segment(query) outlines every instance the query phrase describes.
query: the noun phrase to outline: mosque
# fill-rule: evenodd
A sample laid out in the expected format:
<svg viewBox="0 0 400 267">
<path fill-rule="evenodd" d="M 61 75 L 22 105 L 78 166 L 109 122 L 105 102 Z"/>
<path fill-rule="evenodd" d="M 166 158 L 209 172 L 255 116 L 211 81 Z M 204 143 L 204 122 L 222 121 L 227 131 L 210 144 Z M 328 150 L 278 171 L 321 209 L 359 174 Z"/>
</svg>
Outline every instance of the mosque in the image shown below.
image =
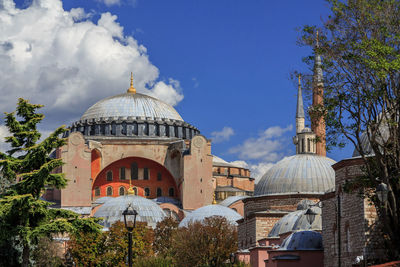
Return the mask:
<svg viewBox="0 0 400 267">
<path fill-rule="evenodd" d="M 55 157 L 62 159 L 65 164 L 56 171 L 64 173 L 69 182 L 66 188 L 60 190 L 48 189 L 43 197 L 47 200 L 56 202 L 59 207 L 72 210 L 85 216 L 104 217 L 103 225 L 107 228 L 117 220 L 121 220 L 122 210 L 131 202 L 139 214 L 138 220 L 147 222 L 152 228 L 166 216 L 171 216 L 180 221 L 180 226 L 184 227 L 190 221 L 200 220 L 213 215 L 223 216 L 238 227 L 238 257 L 254 266 L 266 266 L 265 262 L 275 253 L 278 260 L 280 254 L 273 249 L 277 246 L 289 249 L 299 242 L 298 247 L 309 246 L 310 255 L 293 255 L 299 259 L 321 257 L 321 218 L 311 225 L 305 223 L 305 211 L 319 201 L 323 195 L 335 190 L 335 173 L 332 166 L 336 162 L 326 157 L 325 138 L 325 122 L 320 119 L 311 121 L 311 129 L 306 127 L 300 77 L 299 82 L 296 116 L 296 134 L 293 140 L 296 150 L 296 155 L 284 158 L 267 171 L 256 186 L 249 170 L 229 163 L 211 153 L 211 141 L 201 134 L 197 128 L 185 121 L 173 107 L 156 98 L 135 92 L 132 76 L 130 87 L 125 93 L 102 99 L 87 109 L 80 119 L 71 125 L 66 135 L 67 144 L 56 150 Z M 313 104 L 310 110 L 323 104 L 323 82 L 321 60 L 316 54 L 313 81 Z M 321 210 L 314 206 L 315 212 L 320 216 Z M 307 246 L 302 240 L 313 240 Z M 304 230 L 303 234 L 295 233 Z"/>
</svg>

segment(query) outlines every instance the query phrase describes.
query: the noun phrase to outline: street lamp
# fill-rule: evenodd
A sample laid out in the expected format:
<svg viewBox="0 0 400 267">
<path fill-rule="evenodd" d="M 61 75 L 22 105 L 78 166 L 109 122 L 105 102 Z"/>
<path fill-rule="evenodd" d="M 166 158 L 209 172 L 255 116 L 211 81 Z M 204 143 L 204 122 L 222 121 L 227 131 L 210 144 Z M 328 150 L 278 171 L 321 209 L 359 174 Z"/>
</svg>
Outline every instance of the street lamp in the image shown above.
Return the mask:
<svg viewBox="0 0 400 267">
<path fill-rule="evenodd" d="M 385 183 L 381 182 L 377 187 L 376 189 L 376 193 L 380 202 L 383 204 L 385 204 L 387 200 L 388 194 L 388 187 Z"/>
<path fill-rule="evenodd" d="M 311 208 L 308 208 L 305 214 L 308 222 L 310 225 L 310 227 L 313 223 L 317 214 L 318 213 L 314 212 Z"/>
<path fill-rule="evenodd" d="M 133 209 L 133 208 L 130 203 L 127 208 L 123 211 L 122 215 L 124 216 L 124 222 L 125 226 L 128 231 L 128 266 L 131 267 L 132 267 L 132 232 L 135 227 L 136 221 L 136 216 L 138 215 L 137 211 Z"/>
<path fill-rule="evenodd" d="M 235 253 L 231 253 L 229 259 L 230 262 L 233 267 L 234 262 L 235 264 L 235 260 L 236 258 Z"/>
</svg>

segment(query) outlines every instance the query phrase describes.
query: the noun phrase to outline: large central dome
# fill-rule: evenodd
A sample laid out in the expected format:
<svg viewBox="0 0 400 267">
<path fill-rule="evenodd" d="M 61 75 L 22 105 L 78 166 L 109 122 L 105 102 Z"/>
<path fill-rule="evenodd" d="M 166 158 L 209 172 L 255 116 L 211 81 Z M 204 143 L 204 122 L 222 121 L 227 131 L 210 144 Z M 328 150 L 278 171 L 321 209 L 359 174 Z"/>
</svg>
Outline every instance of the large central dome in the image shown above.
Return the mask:
<svg viewBox="0 0 400 267">
<path fill-rule="evenodd" d="M 93 105 L 85 112 L 81 118 L 81 120 L 88 120 L 95 119 L 97 120 L 109 118 L 117 118 L 121 117 L 125 118 L 132 117 L 136 117 L 149 120 L 166 119 L 179 121 L 183 121 L 182 117 L 179 114 L 173 107 L 155 98 L 139 93 L 131 94 L 133 93 L 126 93 L 109 97 L 101 100 Z"/>
</svg>

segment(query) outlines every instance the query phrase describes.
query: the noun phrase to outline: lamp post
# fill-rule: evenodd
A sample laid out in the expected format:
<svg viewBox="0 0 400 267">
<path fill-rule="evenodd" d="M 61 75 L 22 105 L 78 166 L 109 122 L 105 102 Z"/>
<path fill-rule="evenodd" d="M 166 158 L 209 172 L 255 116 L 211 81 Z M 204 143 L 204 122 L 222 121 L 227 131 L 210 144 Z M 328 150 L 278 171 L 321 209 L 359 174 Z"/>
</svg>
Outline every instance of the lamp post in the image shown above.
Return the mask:
<svg viewBox="0 0 400 267">
<path fill-rule="evenodd" d="M 133 209 L 133 208 L 130 203 L 127 208 L 123 211 L 122 215 L 124 216 L 124 222 L 125 226 L 128 231 L 128 266 L 131 267 L 132 267 L 132 232 L 135 227 L 136 223 L 136 216 L 138 215 L 137 211 Z"/>
<path fill-rule="evenodd" d="M 235 262 L 235 258 L 236 259 L 235 253 L 231 253 L 229 259 L 229 260 L 231 264 L 232 267 Z"/>
<path fill-rule="evenodd" d="M 381 182 L 377 187 L 376 189 L 376 193 L 380 202 L 385 205 L 387 200 L 388 194 L 388 187 L 385 183 Z"/>
</svg>

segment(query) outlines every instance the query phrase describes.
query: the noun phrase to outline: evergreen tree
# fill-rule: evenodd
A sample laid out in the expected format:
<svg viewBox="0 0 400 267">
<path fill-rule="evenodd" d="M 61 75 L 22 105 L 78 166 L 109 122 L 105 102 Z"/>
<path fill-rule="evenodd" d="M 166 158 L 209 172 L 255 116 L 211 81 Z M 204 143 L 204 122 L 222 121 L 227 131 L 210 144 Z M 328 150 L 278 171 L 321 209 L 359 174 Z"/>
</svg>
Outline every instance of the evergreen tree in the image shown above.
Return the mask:
<svg viewBox="0 0 400 267">
<path fill-rule="evenodd" d="M 65 140 L 58 137 L 67 130 L 63 127 L 57 129 L 42 141 L 38 142 L 41 136 L 36 126 L 45 116 L 37 112 L 41 105 L 31 104 L 26 100 L 20 98 L 15 112 L 5 114 L 5 123 L 12 136 L 6 137 L 6 141 L 12 147 L 5 153 L 0 152 L 0 160 L 1 178 L 12 184 L 0 195 L 0 266 L 31 266 L 32 250 L 38 243 L 41 237 L 45 236 L 51 238 L 53 234 L 62 233 L 73 233 L 78 231 L 91 232 L 98 232 L 100 227 L 93 218 L 85 219 L 79 218 L 79 214 L 66 210 L 49 208 L 51 203 L 38 199 L 44 192 L 46 187 L 60 189 L 66 186 L 67 181 L 62 173 L 55 173 L 54 170 L 63 165 L 62 160 L 50 157 L 51 152 L 65 144 Z"/>
</svg>

